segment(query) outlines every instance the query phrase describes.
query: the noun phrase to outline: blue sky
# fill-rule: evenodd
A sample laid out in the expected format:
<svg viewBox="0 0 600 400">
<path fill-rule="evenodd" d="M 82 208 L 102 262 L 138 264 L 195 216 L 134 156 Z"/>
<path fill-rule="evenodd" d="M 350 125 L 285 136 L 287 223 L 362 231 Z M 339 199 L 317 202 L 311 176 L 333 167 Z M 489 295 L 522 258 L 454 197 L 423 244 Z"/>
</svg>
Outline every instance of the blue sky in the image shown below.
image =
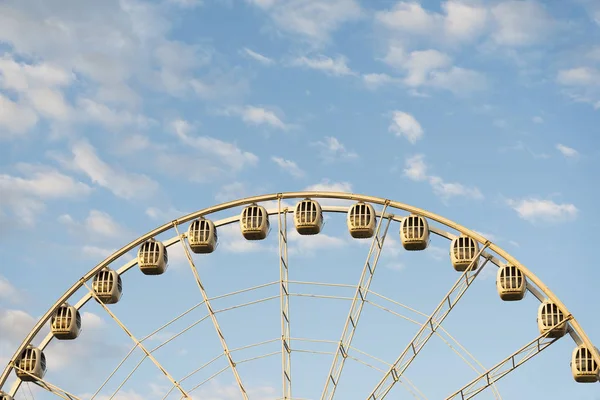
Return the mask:
<svg viewBox="0 0 600 400">
<path fill-rule="evenodd" d="M 74 282 L 115 249 L 173 218 L 226 200 L 265 193 L 316 189 L 354 192 L 390 198 L 435 212 L 486 235 L 530 268 L 566 303 L 593 341 L 600 344 L 600 325 L 594 312 L 599 278 L 593 235 L 600 227 L 595 178 L 600 171 L 598 129 L 600 106 L 600 4 L 593 0 L 560 2 L 475 0 L 424 1 L 292 0 L 183 0 L 145 1 L 4 0 L 0 5 L 0 328 L 0 359 L 4 364 L 34 321 Z M 488 368 L 534 337 L 537 302 L 531 296 L 516 304 L 502 303 L 495 292 L 493 270 L 485 273 L 447 320 L 447 329 Z M 88 304 L 84 311 L 84 332 L 76 343 L 52 343 L 48 350 L 48 380 L 82 397 L 94 392 L 129 349 L 130 341 L 97 304 Z M 393 225 L 372 289 L 429 314 L 457 277 L 447 257 L 447 242 L 435 237 L 426 253 L 408 254 L 399 248 L 397 225 Z M 126 294 L 114 310 L 140 338 L 201 299 L 180 247 L 171 251 L 171 267 L 163 277 L 145 277 L 135 268 L 124 276 Z M 211 296 L 278 280 L 275 230 L 264 243 L 251 245 L 241 240 L 235 225 L 220 231 L 220 246 L 214 255 L 195 258 Z M 335 214 L 317 239 L 290 236 L 290 279 L 356 284 L 369 245 L 353 246 L 342 215 Z M 573 343 L 566 338 L 499 383 L 498 388 L 504 398 L 599 400 L 598 386 L 574 384 L 568 369 Z M 406 375 L 429 398 L 440 398 L 475 377 L 474 372 L 436 336 Z M 356 339 L 358 347 L 391 363 L 418 327 L 375 309 L 368 309 Z M 293 331 L 306 338 L 338 340 L 349 303 L 299 297 L 292 299 Z M 278 301 L 222 314 L 225 334 L 234 347 L 279 337 Z M 222 351 L 209 320 L 156 355 L 181 377 Z M 298 353 L 295 357 L 295 397 L 318 398 L 332 356 Z M 239 368 L 253 399 L 275 399 L 280 395 L 279 356 Z M 117 399 L 161 398 L 166 381 L 148 361 Z M 359 398 L 375 385 L 382 374 L 349 362 L 338 397 Z M 222 400 L 240 398 L 229 371 L 194 394 L 199 397 Z M 278 293 L 275 286 L 245 298 L 222 300 L 221 308 Z M 326 293 L 325 288 L 296 286 L 297 292 Z M 331 351 L 331 347 L 305 342 L 303 349 Z M 412 398 L 410 393 L 397 386 L 391 398 Z M 328 289 L 340 296 L 352 296 L 351 291 Z M 188 382 L 189 388 L 203 380 L 199 375 Z M 38 390 L 35 398 L 50 398 Z M 239 209 L 214 217 L 225 218 Z"/>
</svg>

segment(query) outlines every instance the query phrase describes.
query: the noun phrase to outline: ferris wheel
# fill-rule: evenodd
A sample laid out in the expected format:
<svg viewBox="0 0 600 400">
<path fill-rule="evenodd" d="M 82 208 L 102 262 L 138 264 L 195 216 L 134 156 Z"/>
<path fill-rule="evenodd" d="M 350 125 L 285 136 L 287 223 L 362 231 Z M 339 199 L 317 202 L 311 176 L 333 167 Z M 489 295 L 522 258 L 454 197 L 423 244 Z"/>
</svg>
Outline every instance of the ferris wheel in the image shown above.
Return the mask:
<svg viewBox="0 0 600 400">
<path fill-rule="evenodd" d="M 375 400 L 387 398 L 445 399 L 502 398 L 499 381 L 564 337 L 572 339 L 570 359 L 563 360 L 576 383 L 597 383 L 600 379 L 600 354 L 569 310 L 538 277 L 508 253 L 478 233 L 431 212 L 384 198 L 339 192 L 289 192 L 245 198 L 202 209 L 165 224 L 132 241 L 87 272 L 52 305 L 23 340 L 0 376 L 0 400 L 25 399 L 35 391 L 35 398 L 92 399 L 311 399 L 330 400 L 337 398 Z M 523 309 L 535 334 L 519 346 L 484 365 L 442 325 L 466 294 L 491 268 L 494 272 L 497 308 Z M 124 354 L 116 366 L 86 380 L 96 361 L 93 355 L 81 375 L 52 373 L 54 362 L 49 352 L 52 345 L 60 342 L 60 358 L 76 356 L 72 346 L 87 333 L 84 312 L 94 305 L 130 343 L 118 347 Z M 450 263 L 444 263 L 444 276 L 455 275 L 455 282 L 442 282 L 426 270 L 427 285 L 405 283 L 401 291 L 397 275 L 387 274 L 383 280 L 377 281 L 385 251 L 397 239 L 404 253 L 417 258 L 430 251 L 432 241 L 446 241 Z M 289 248 L 289 241 L 321 243 L 337 220 L 351 244 L 349 250 L 332 250 L 329 260 L 319 266 L 315 257 L 299 261 L 309 247 Z M 266 244 L 253 255 L 262 259 L 254 266 L 246 253 L 239 253 L 233 262 L 221 257 L 212 267 L 207 264 L 227 243 L 222 232 L 233 233 L 249 246 Z M 424 313 L 406 304 L 415 292 L 427 297 L 444 285 L 443 296 L 430 303 L 433 307 Z M 467 324 L 455 325 L 465 333 L 487 336 L 485 327 L 478 323 L 485 306 L 471 298 L 470 308 L 482 313 Z M 191 306 L 179 314 L 164 302 L 175 297 Z M 186 271 L 166 270 L 178 250 Z M 152 393 L 127 397 L 127 388 L 153 387 Z M 455 358 L 444 368 L 440 363 L 442 347 Z M 233 384 L 214 394 L 216 379 L 226 379 Z M 185 335 L 189 340 L 182 348 L 163 350 Z M 505 336 L 486 345 L 503 349 L 509 341 Z M 120 307 L 131 300 L 140 308 L 128 313 Z M 525 306 L 526 294 L 537 303 L 536 310 Z M 183 287 L 194 286 L 195 298 L 183 294 Z M 409 374 L 417 366 L 424 371 L 420 376 Z M 465 380 L 458 382 L 455 375 L 467 371 Z M 193 332 L 203 326 L 207 338 Z M 315 302 L 310 308 L 299 301 L 305 299 Z M 134 326 L 128 320 L 136 316 L 141 322 Z M 427 381 L 436 383 L 424 387 L 416 381 Z M 327 315 L 327 301 L 335 303 Z M 553 364 L 543 366 L 547 371 L 558 367 Z M 500 316 L 491 319 L 506 326 Z M 376 286 L 390 290 L 384 295 Z M 395 325 L 398 319 L 407 325 Z M 237 310 L 236 317 L 227 316 Z"/>
</svg>

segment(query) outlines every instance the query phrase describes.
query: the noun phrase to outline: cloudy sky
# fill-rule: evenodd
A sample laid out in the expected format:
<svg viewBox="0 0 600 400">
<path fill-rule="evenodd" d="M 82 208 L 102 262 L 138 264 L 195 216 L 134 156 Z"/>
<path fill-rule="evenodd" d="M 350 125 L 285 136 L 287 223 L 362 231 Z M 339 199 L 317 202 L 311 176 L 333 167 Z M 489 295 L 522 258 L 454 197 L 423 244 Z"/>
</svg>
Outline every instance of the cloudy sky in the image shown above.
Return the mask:
<svg viewBox="0 0 600 400">
<path fill-rule="evenodd" d="M 425 1 L 361 0 L 5 0 L 0 3 L 0 361 L 4 365 L 29 328 L 68 287 L 111 252 L 157 226 L 185 214 L 221 202 L 252 195 L 309 189 L 354 192 L 389 198 L 430 210 L 484 234 L 528 266 L 565 302 L 594 342 L 600 343 L 600 324 L 596 319 L 598 271 L 592 236 L 600 227 L 595 180 L 600 169 L 598 132 L 600 105 L 600 5 L 597 1 L 471 0 Z M 513 305 L 498 300 L 492 271 L 486 271 L 447 321 L 448 332 L 488 368 L 536 336 L 536 302 L 532 297 Z M 84 330 L 78 342 L 49 344 L 47 381 L 88 399 L 130 349 L 131 341 L 99 306 L 89 303 L 83 311 Z M 435 237 L 426 253 L 406 254 L 398 243 L 398 224 L 393 224 L 372 290 L 429 314 L 457 277 L 448 260 L 448 242 Z M 170 249 L 171 267 L 163 277 L 145 277 L 135 268 L 124 277 L 125 294 L 114 310 L 140 339 L 201 299 L 180 246 Z M 217 254 L 195 258 L 210 297 L 278 280 L 276 218 L 272 218 L 272 235 L 262 244 L 244 242 L 236 225 L 221 228 Z M 344 215 L 328 217 L 323 235 L 315 239 L 290 234 L 290 280 L 356 284 L 369 247 L 364 241 L 356 247 L 345 229 Z M 569 365 L 573 342 L 563 340 L 501 382 L 497 388 L 505 398 L 598 399 L 597 385 L 576 385 L 571 378 Z M 435 336 L 406 375 L 417 389 L 398 384 L 391 396 L 441 398 L 478 375 L 443 340 L 453 340 Z M 418 326 L 374 307 L 365 312 L 356 348 L 393 363 Z M 293 297 L 293 337 L 337 341 L 348 310 L 348 301 Z M 223 352 L 208 319 L 156 354 L 178 380 Z M 278 300 L 222 314 L 224 329 L 232 348 L 280 338 Z M 319 398 L 332 356 L 299 351 L 331 352 L 335 345 L 298 340 L 294 397 Z M 240 374 L 253 400 L 280 397 L 280 356 L 240 364 Z M 147 360 L 115 399 L 163 399 L 170 382 Z M 349 360 L 338 397 L 365 398 L 383 373 Z M 225 400 L 241 398 L 230 370 L 193 392 L 197 398 Z M 219 309 L 278 294 L 277 285 L 221 301 Z M 206 314 L 201 307 L 195 316 L 148 339 L 155 346 Z M 142 355 L 137 354 L 96 398 L 108 399 Z M 223 359 L 184 382 L 188 390 L 228 365 Z M 281 350 L 277 341 L 238 356 L 243 359 Z M 326 288 L 296 284 L 295 293 L 327 294 Z M 25 385 L 18 398 L 52 398 Z M 328 288 L 332 296 L 353 297 L 352 289 Z M 131 254 L 111 266 L 116 269 L 131 259 Z M 368 358 L 364 361 L 384 369 L 386 364 Z M 424 317 L 396 309 L 418 322 Z M 381 305 L 391 310 L 395 305 L 381 298 Z M 214 218 L 238 214 L 238 209 Z M 495 398 L 490 390 L 481 398 Z"/>
</svg>

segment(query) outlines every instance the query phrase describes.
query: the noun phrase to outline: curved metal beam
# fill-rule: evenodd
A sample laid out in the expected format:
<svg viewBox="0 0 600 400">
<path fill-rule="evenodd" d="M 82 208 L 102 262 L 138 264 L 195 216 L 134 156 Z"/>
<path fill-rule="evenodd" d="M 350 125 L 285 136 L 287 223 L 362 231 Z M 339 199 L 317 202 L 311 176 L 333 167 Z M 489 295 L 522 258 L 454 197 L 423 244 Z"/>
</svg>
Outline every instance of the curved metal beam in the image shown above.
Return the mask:
<svg viewBox="0 0 600 400">
<path fill-rule="evenodd" d="M 208 215 L 225 210 L 250 204 L 284 199 L 311 198 L 333 199 L 365 202 L 382 205 L 388 204 L 388 206 L 411 213 L 417 214 L 446 226 L 472 238 L 483 244 L 489 241 L 486 238 L 476 232 L 439 215 L 413 206 L 379 197 L 341 192 L 329 192 L 308 191 L 304 192 L 290 192 L 269 194 L 245 198 L 223 203 L 197 211 L 165 224 L 139 237 L 115 252 L 93 268 L 67 290 L 54 304 L 61 304 L 66 301 L 89 280 L 93 278 L 95 274 L 128 252 L 150 239 L 172 228 L 174 224 L 180 225 L 199 217 Z M 490 242 L 489 249 L 511 264 L 519 268 L 530 282 L 536 285 L 563 313 L 566 317 L 571 316 L 570 324 L 579 336 L 582 342 L 591 352 L 595 361 L 600 365 L 600 355 L 578 322 L 572 315 L 564 304 L 538 277 L 512 256 L 494 243 Z M 25 348 L 35 337 L 52 316 L 55 308 L 51 308 L 43 315 L 23 341 L 11 358 L 8 365 L 0 376 L 0 389 L 4 385 L 12 369 L 10 365 L 14 363 Z"/>
</svg>

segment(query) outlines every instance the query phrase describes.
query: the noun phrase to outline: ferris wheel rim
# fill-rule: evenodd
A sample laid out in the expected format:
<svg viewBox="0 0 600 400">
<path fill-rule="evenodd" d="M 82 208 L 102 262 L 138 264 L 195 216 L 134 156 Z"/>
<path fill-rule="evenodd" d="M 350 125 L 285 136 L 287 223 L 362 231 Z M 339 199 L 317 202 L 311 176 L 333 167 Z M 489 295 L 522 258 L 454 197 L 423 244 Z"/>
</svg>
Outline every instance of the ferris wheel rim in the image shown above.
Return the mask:
<svg viewBox="0 0 600 400">
<path fill-rule="evenodd" d="M 350 201 L 356 201 L 387 206 L 429 219 L 472 238 L 511 264 L 519 268 L 525 277 L 534 284 L 545 295 L 547 299 L 553 302 L 568 320 L 569 324 L 575 332 L 579 341 L 589 349 L 596 363 L 600 364 L 600 354 L 576 319 L 569 311 L 565 305 L 535 274 L 506 251 L 477 232 L 435 213 L 403 203 L 380 197 L 344 192 L 309 191 L 283 192 L 242 198 L 214 205 L 188 214 L 164 224 L 141 236 L 114 252 L 90 270 L 81 278 L 72 285 L 37 322 L 14 353 L 0 376 L 0 389 L 5 383 L 13 368 L 14 363 L 43 327 L 50 319 L 57 306 L 64 303 L 100 271 L 129 252 L 148 240 L 162 233 L 200 217 L 204 217 L 218 212 L 255 203 L 271 201 L 302 198 L 319 199 L 330 199 Z M 239 217 L 232 217 L 234 222 Z"/>
</svg>

